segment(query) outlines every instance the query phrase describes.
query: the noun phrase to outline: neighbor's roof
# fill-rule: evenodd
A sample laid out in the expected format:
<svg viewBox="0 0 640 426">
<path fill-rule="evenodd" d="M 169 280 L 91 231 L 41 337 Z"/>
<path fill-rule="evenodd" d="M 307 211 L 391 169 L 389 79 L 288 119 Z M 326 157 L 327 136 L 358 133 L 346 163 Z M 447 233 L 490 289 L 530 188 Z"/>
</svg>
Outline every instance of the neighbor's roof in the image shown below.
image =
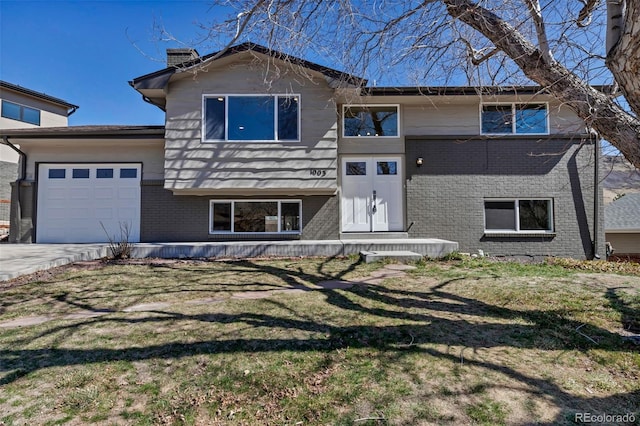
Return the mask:
<svg viewBox="0 0 640 426">
<path fill-rule="evenodd" d="M 79 106 L 69 103 L 59 98 L 54 97 L 41 92 L 39 92 L 17 85 L 4 81 L 0 80 L 0 89 L 6 89 L 21 93 L 33 97 L 37 98 L 56 104 L 72 109 L 78 109 Z"/>
<path fill-rule="evenodd" d="M 93 138 L 116 137 L 147 137 L 151 136 L 164 137 L 165 127 L 161 125 L 85 125 L 83 126 L 51 127 L 12 129 L 0 129 L 0 137 L 27 138 Z"/>
<path fill-rule="evenodd" d="M 624 231 L 624 230 L 640 232 L 640 193 L 628 193 L 605 207 L 605 231 Z"/>
<path fill-rule="evenodd" d="M 172 66 L 133 79 L 129 84 L 137 90 L 149 88 L 147 84 L 150 81 L 168 81 L 168 77 L 174 74 L 177 70 L 187 69 L 204 63 L 211 59 L 216 60 L 242 52 L 251 51 L 263 54 L 278 59 L 285 60 L 296 65 L 301 66 L 320 73 L 330 78 L 343 81 L 356 85 L 366 85 L 366 80 L 362 78 L 327 67 L 296 57 L 250 42 L 246 42 L 241 44 L 188 61 L 183 63 L 178 66 Z"/>
</svg>

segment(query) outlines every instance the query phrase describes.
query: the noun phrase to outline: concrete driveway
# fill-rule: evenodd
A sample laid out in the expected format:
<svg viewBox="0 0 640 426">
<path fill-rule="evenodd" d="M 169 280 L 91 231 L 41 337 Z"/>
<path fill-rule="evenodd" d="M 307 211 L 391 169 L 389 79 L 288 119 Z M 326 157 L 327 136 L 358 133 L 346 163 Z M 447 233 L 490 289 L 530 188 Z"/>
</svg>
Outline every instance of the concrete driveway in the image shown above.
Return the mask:
<svg viewBox="0 0 640 426">
<path fill-rule="evenodd" d="M 78 261 L 98 259 L 107 255 L 107 244 L 9 244 L 5 243 L 0 245 L 0 281 L 5 281 L 23 275 Z"/>
</svg>

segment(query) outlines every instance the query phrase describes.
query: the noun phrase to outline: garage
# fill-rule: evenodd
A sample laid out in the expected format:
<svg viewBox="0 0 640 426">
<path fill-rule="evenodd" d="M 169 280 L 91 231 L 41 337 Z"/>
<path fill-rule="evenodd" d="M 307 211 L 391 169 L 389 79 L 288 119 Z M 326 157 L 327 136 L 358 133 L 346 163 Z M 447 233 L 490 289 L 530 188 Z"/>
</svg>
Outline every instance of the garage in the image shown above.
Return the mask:
<svg viewBox="0 0 640 426">
<path fill-rule="evenodd" d="M 40 164 L 38 166 L 36 233 L 36 243 L 84 243 L 107 242 L 111 238 L 115 241 L 119 241 L 128 233 L 128 242 L 140 242 L 140 196 L 141 163 L 94 163 Z"/>
</svg>

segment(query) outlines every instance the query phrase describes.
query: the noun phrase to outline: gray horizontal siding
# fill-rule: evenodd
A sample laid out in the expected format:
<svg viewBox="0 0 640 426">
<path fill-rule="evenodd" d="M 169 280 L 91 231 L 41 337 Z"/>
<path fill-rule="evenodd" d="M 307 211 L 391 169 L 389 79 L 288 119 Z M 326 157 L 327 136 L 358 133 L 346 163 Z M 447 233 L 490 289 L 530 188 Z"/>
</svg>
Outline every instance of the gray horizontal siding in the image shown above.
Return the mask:
<svg viewBox="0 0 640 426">
<path fill-rule="evenodd" d="M 197 75 L 195 81 L 192 76 L 171 83 L 167 99 L 167 110 L 165 156 L 165 188 L 175 191 L 186 190 L 220 190 L 253 191 L 258 188 L 303 194 L 307 191 L 334 193 L 337 188 L 337 117 L 335 104 L 332 98 L 333 92 L 321 77 L 313 82 L 284 68 L 277 69 L 282 74 L 265 76 L 262 70 L 264 65 L 245 60 L 219 69 L 211 69 Z M 300 95 L 301 115 L 301 141 L 276 143 L 201 142 L 202 96 L 206 94 L 278 94 L 293 93 Z M 312 175 L 310 169 L 317 169 L 325 173 L 320 176 Z"/>
</svg>

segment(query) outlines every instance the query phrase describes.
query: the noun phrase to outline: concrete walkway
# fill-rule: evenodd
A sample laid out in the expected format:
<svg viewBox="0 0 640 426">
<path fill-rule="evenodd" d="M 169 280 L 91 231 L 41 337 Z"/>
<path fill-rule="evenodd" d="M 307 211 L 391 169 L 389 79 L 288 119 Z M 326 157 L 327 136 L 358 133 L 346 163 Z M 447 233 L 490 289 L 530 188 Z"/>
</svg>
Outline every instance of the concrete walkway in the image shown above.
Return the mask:
<svg viewBox="0 0 640 426">
<path fill-rule="evenodd" d="M 0 244 L 0 281 L 4 281 L 24 275 L 78 261 L 98 259 L 107 256 L 107 244 L 6 244 Z"/>
</svg>

